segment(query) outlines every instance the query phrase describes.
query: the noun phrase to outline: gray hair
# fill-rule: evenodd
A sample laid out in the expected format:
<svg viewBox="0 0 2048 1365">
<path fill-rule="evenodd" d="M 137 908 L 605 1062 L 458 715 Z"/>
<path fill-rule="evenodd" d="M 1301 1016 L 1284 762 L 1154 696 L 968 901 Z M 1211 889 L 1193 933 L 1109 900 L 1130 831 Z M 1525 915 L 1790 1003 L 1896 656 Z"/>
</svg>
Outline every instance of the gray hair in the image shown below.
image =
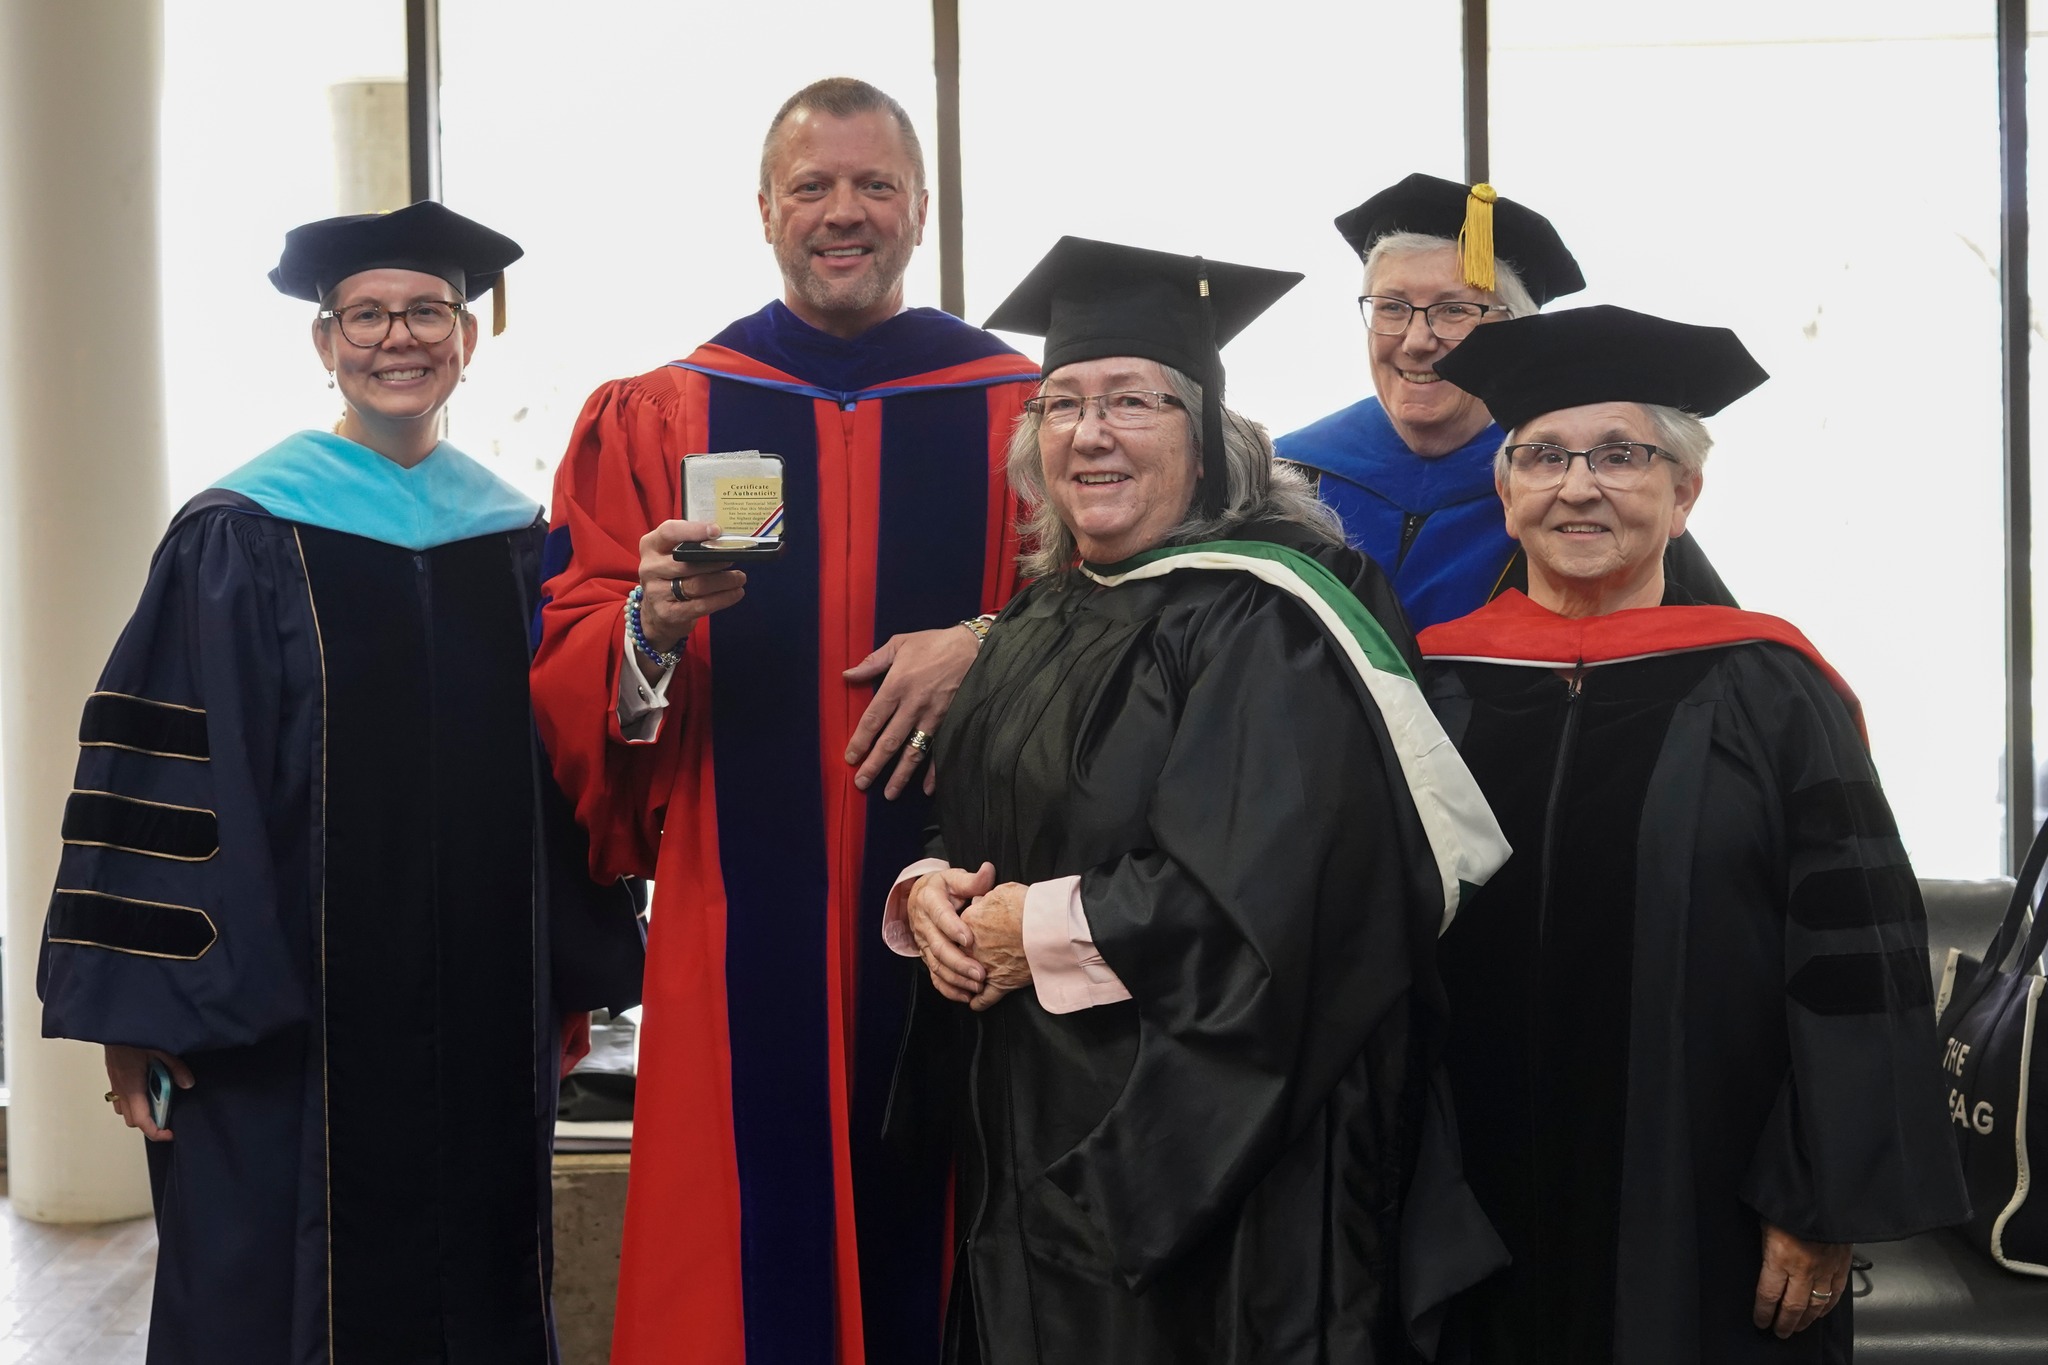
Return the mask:
<svg viewBox="0 0 2048 1365">
<path fill-rule="evenodd" d="M 789 97 L 774 116 L 763 143 L 759 171 L 759 193 L 764 197 L 771 197 L 771 179 L 778 135 L 789 118 L 799 109 L 845 120 L 864 113 L 883 112 L 893 117 L 900 129 L 903 145 L 914 171 L 913 196 L 926 186 L 925 165 L 918 137 L 903 105 L 877 87 L 853 77 L 831 77 L 814 82 Z"/>
<path fill-rule="evenodd" d="M 1657 445 L 1676 460 L 1684 477 L 1693 477 L 1701 473 L 1713 444 L 1712 437 L 1701 418 L 1675 407 L 1645 403 L 1638 403 L 1653 430 Z M 1494 466 L 1497 481 L 1505 481 L 1508 470 L 1507 446 L 1515 441 L 1517 433 L 1509 432 L 1496 456 Z"/>
<path fill-rule="evenodd" d="M 1169 531 L 1162 544 L 1183 545 L 1227 538 L 1234 529 L 1255 521 L 1277 521 L 1301 527 L 1316 539 L 1336 547 L 1345 544 L 1341 523 L 1334 512 L 1319 501 L 1309 480 L 1292 465 L 1275 459 L 1273 443 L 1265 427 L 1224 406 L 1223 416 L 1226 493 L 1222 509 L 1213 515 L 1205 512 L 1198 495 L 1181 522 Z M 1058 517 L 1048 498 L 1039 446 L 1041 419 L 1028 411 L 1020 419 L 1007 448 L 1007 470 L 1010 483 L 1026 506 L 1020 526 L 1026 548 L 1019 561 L 1026 577 L 1065 580 L 1080 556 L 1074 535 Z M 1202 461 L 1203 391 L 1198 383 L 1178 370 L 1162 365 L 1173 391 L 1186 410 L 1189 427 L 1189 458 L 1199 467 Z"/>
<path fill-rule="evenodd" d="M 1677 460 L 1684 475 L 1693 476 L 1701 473 L 1713 444 L 1712 437 L 1701 418 L 1674 407 L 1651 404 L 1640 404 L 1656 432 L 1658 444 Z"/>
<path fill-rule="evenodd" d="M 1398 231 L 1386 234 L 1375 242 L 1365 259 L 1365 292 L 1371 294 L 1374 272 L 1386 259 L 1425 254 L 1448 248 L 1455 251 L 1459 245 L 1455 239 L 1423 233 Z M 1495 300 L 1506 307 L 1510 317 L 1528 316 L 1537 312 L 1538 307 L 1523 280 L 1510 262 L 1496 257 L 1495 266 L 1496 286 L 1492 293 Z"/>
</svg>

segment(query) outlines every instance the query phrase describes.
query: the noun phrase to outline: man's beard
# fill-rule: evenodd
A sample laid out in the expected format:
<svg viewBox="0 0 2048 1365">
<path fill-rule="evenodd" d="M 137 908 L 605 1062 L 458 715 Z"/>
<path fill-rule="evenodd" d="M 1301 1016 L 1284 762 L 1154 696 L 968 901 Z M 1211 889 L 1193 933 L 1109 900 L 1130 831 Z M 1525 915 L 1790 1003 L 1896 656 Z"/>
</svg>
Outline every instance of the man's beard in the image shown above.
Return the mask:
<svg viewBox="0 0 2048 1365">
<path fill-rule="evenodd" d="M 799 244 L 793 253 L 783 254 L 779 265 L 799 298 L 818 314 L 861 313 L 875 306 L 902 282 L 915 241 L 907 235 L 896 240 L 865 238 L 848 239 L 816 238 Z M 821 277 L 813 268 L 813 252 L 848 246 L 867 246 L 871 249 L 870 268 L 855 279 L 834 282 Z"/>
</svg>

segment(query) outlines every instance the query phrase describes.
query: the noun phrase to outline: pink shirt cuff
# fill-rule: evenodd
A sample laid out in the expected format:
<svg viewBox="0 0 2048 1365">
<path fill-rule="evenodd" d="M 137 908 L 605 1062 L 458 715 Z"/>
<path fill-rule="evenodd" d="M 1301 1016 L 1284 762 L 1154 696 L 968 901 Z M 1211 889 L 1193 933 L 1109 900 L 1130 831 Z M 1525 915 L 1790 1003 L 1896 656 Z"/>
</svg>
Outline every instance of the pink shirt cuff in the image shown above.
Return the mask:
<svg viewBox="0 0 2048 1365">
<path fill-rule="evenodd" d="M 1081 900 L 1079 876 L 1069 876 L 1031 884 L 1027 889 L 1022 919 L 1023 947 L 1040 1004 L 1049 1014 L 1063 1014 L 1130 999 L 1131 994 L 1097 951 Z"/>
<path fill-rule="evenodd" d="M 887 946 L 898 955 L 910 957 L 920 956 L 915 940 L 907 921 L 907 898 L 916 879 L 929 872 L 945 870 L 949 864 L 940 859 L 924 858 L 903 869 L 893 885 L 885 906 L 882 935 Z"/>
</svg>

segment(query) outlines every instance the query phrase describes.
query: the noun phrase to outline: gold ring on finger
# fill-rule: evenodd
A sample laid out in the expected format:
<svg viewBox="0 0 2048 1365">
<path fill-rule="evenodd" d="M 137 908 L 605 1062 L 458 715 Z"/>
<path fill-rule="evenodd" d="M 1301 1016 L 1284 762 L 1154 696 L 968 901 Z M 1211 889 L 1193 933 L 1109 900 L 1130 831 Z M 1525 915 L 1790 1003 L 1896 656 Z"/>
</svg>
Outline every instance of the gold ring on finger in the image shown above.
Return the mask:
<svg viewBox="0 0 2048 1365">
<path fill-rule="evenodd" d="M 932 737 L 925 731 L 920 729 L 913 731 L 908 740 L 908 746 L 913 750 L 921 754 L 928 750 Z"/>
<path fill-rule="evenodd" d="M 1823 1291 L 1816 1289 L 1809 1290 L 1811 1299 L 1817 1302 L 1826 1302 L 1831 1300 L 1836 1295 L 1830 1291 Z"/>
<path fill-rule="evenodd" d="M 120 1097 L 118 1092 L 110 1091 L 104 1095 L 105 1102 L 113 1103 L 118 1102 Z"/>
</svg>

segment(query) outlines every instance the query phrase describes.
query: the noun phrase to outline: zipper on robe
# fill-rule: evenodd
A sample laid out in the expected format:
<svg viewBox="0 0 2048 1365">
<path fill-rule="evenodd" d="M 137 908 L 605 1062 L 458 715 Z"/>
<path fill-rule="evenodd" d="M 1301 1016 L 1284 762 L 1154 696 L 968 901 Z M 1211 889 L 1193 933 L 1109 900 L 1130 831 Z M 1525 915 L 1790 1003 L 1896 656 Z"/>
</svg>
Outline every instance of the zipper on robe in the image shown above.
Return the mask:
<svg viewBox="0 0 2048 1365">
<path fill-rule="evenodd" d="M 1397 571 L 1411 548 L 1428 516 L 1427 512 L 1421 513 L 1405 513 L 1396 561 L 1393 569 Z"/>
</svg>

